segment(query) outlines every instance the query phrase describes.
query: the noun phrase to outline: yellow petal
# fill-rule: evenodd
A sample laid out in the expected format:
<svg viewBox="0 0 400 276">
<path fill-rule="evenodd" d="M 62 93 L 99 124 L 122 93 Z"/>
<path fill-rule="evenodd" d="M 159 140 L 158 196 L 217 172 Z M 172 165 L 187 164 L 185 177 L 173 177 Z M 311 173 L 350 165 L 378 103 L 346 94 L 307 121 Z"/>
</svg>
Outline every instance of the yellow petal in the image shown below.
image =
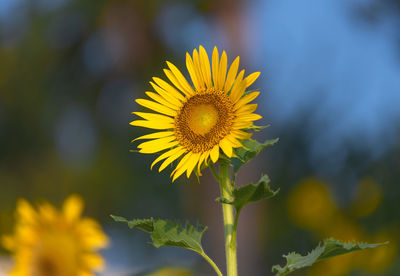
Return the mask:
<svg viewBox="0 0 400 276">
<path fill-rule="evenodd" d="M 171 85 L 165 81 L 159 78 L 155 77 L 153 77 L 153 79 L 157 85 L 158 85 L 163 89 L 179 100 L 182 101 L 186 100 L 185 99 L 185 97 L 177 90 Z"/>
<path fill-rule="evenodd" d="M 158 94 L 153 92 L 145 92 L 145 94 L 155 101 L 162 105 L 172 109 L 173 110 L 178 110 L 178 107 L 176 105 L 172 104 L 171 103 L 167 101 L 162 97 Z"/>
<path fill-rule="evenodd" d="M 17 203 L 17 214 L 22 223 L 33 224 L 36 222 L 37 214 L 36 212 L 29 203 L 29 202 L 24 199 L 19 199 Z"/>
<path fill-rule="evenodd" d="M 187 151 L 187 150 L 181 147 L 179 151 L 166 159 L 161 165 L 159 169 L 159 173 L 160 172 L 163 170 L 170 164 L 177 159 L 183 154 Z"/>
<path fill-rule="evenodd" d="M 242 70 L 239 74 L 234 84 L 230 94 L 230 98 L 232 102 L 232 103 L 236 103 L 242 96 L 246 88 L 246 83 L 243 79 L 244 74 L 244 70 Z"/>
<path fill-rule="evenodd" d="M 260 72 L 255 72 L 251 74 L 245 78 L 247 85 L 247 87 L 246 88 L 252 85 L 259 76 L 260 74 Z"/>
<path fill-rule="evenodd" d="M 207 154 L 207 152 L 205 152 L 201 154 L 199 160 L 198 164 L 197 169 L 198 174 L 201 175 L 201 166 L 205 159 Z"/>
<path fill-rule="evenodd" d="M 160 144 L 165 144 L 173 141 L 177 139 L 176 138 L 175 136 L 168 136 L 170 137 L 165 137 L 156 139 L 149 141 L 144 142 L 138 145 L 137 147 L 140 149 L 142 149 L 148 147 L 158 146 Z"/>
<path fill-rule="evenodd" d="M 251 114 L 250 114 L 242 116 L 236 118 L 237 121 L 253 121 L 258 120 L 262 118 L 262 116 L 258 114 L 253 114 L 255 113 Z"/>
<path fill-rule="evenodd" d="M 151 82 L 149 82 L 155 91 L 167 101 L 174 106 L 176 106 L 178 109 L 182 104 L 182 103 L 179 99 L 174 96 L 174 94 L 170 93 L 167 91 L 166 91 L 153 82 L 149 81 Z"/>
<path fill-rule="evenodd" d="M 200 155 L 200 153 L 193 153 L 188 162 L 186 173 L 187 174 L 187 178 L 189 178 L 192 172 L 196 165 L 199 161 Z"/>
<path fill-rule="evenodd" d="M 219 144 L 219 145 L 225 154 L 230 158 L 232 157 L 232 147 L 230 143 L 226 138 L 226 137 L 220 141 Z"/>
<path fill-rule="evenodd" d="M 246 95 L 239 100 L 234 106 L 234 110 L 236 110 L 248 103 L 255 99 L 260 93 L 260 92 L 256 91 L 258 92 L 253 92 Z"/>
<path fill-rule="evenodd" d="M 157 146 L 147 147 L 143 148 L 138 151 L 141 153 L 147 153 L 149 154 L 154 153 L 168 149 L 173 147 L 179 144 L 179 142 L 177 141 L 172 141 L 174 142 L 158 144 Z"/>
<path fill-rule="evenodd" d="M 199 80 L 199 85 L 201 90 L 204 90 L 206 86 L 205 87 L 205 82 L 203 74 L 201 69 L 201 65 L 199 55 L 196 49 L 194 49 L 193 52 L 193 58 L 194 68 L 197 76 L 198 82 Z"/>
<path fill-rule="evenodd" d="M 240 57 L 237 57 L 234 61 L 230 67 L 225 84 L 224 89 L 224 90 L 227 94 L 230 90 L 235 80 L 239 66 Z"/>
<path fill-rule="evenodd" d="M 226 75 L 227 71 L 227 56 L 225 51 L 223 51 L 220 62 L 219 66 L 218 79 L 218 90 L 222 90 L 225 84 Z"/>
<path fill-rule="evenodd" d="M 219 145 L 215 145 L 212 149 L 210 153 L 211 161 L 212 159 L 213 163 L 217 162 L 219 158 Z"/>
<path fill-rule="evenodd" d="M 151 165 L 151 170 L 153 167 L 153 166 L 162 160 L 163 160 L 173 155 L 182 150 L 182 147 L 177 147 L 175 148 L 170 150 L 166 152 L 161 155 L 156 159 L 155 159 Z"/>
<path fill-rule="evenodd" d="M 168 124 L 172 124 L 174 123 L 174 119 L 170 117 L 159 114 L 150 113 L 140 112 L 133 112 L 133 114 L 134 114 L 141 117 L 146 120 L 151 121 L 155 121 L 161 123 Z"/>
<path fill-rule="evenodd" d="M 198 91 L 201 89 L 199 83 L 192 59 L 188 52 L 187 54 L 186 52 L 186 65 L 191 78 L 193 84 L 196 90 Z"/>
<path fill-rule="evenodd" d="M 93 253 L 89 254 L 86 254 L 82 256 L 81 255 L 82 265 L 90 270 L 94 270 L 99 271 L 104 269 L 104 259 L 98 254 Z"/>
<path fill-rule="evenodd" d="M 231 144 L 232 147 L 235 148 L 243 147 L 242 143 L 241 143 L 235 138 L 231 135 L 228 135 L 226 138 Z"/>
<path fill-rule="evenodd" d="M 135 120 L 130 123 L 130 125 L 142 127 L 154 129 L 161 129 L 159 130 L 166 129 L 172 129 L 174 128 L 174 124 L 168 124 L 162 123 L 155 121 L 139 120 Z"/>
<path fill-rule="evenodd" d="M 235 121 L 233 125 L 233 129 L 243 129 L 248 128 L 252 125 L 252 121 Z"/>
<path fill-rule="evenodd" d="M 219 73 L 219 55 L 217 47 L 215 46 L 213 50 L 212 57 L 212 69 L 213 81 L 214 87 L 218 87 Z"/>
<path fill-rule="evenodd" d="M 244 140 L 242 139 L 247 139 L 251 137 L 252 135 L 252 133 L 245 132 L 240 130 L 232 130 L 230 134 L 236 138 L 240 139 Z"/>
<path fill-rule="evenodd" d="M 258 105 L 259 104 L 247 104 L 249 105 L 245 105 L 241 107 L 237 110 L 236 115 L 250 113 L 254 112 L 257 109 Z"/>
<path fill-rule="evenodd" d="M 171 177 L 173 175 L 172 183 L 173 182 L 180 176 L 180 175 L 186 171 L 188 162 L 190 157 L 191 157 L 193 153 L 192 152 L 188 152 L 181 160 L 178 164 L 174 171 L 171 173 Z"/>
<path fill-rule="evenodd" d="M 68 222 L 73 222 L 79 219 L 83 210 L 84 206 L 84 204 L 82 198 L 76 195 L 71 195 L 73 196 L 70 196 L 64 201 L 63 206 L 63 210 L 62 210 L 65 217 Z"/>
<path fill-rule="evenodd" d="M 167 64 L 176 79 L 184 90 L 183 92 L 185 92 L 189 95 L 193 95 L 194 93 L 193 89 L 192 88 L 178 68 L 173 64 L 167 61 Z"/>
<path fill-rule="evenodd" d="M 174 110 L 172 110 L 172 109 L 155 102 L 149 100 L 143 99 L 137 99 L 136 102 L 141 105 L 145 107 L 160 113 L 171 116 L 175 117 L 177 114 L 178 113 Z"/>
<path fill-rule="evenodd" d="M 212 86 L 211 79 L 211 75 L 210 62 L 207 53 L 204 48 L 204 47 L 200 45 L 199 50 L 200 58 L 200 62 L 202 70 L 205 83 L 208 88 L 211 88 Z"/>
<path fill-rule="evenodd" d="M 174 132 L 172 131 L 163 131 L 161 132 L 157 132 L 141 136 L 132 140 L 131 142 L 133 142 L 137 140 L 150 139 L 160 138 L 170 136 L 174 134 Z"/>
</svg>

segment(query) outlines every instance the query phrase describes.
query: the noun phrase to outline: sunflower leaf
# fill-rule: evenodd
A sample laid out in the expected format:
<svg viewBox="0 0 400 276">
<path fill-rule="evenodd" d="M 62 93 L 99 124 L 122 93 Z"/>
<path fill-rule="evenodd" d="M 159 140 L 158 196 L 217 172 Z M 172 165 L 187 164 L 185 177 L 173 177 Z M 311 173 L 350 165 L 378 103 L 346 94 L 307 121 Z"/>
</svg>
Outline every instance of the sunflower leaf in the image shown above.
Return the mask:
<svg viewBox="0 0 400 276">
<path fill-rule="evenodd" d="M 329 238 L 324 240 L 322 244 L 320 244 L 308 254 L 304 256 L 294 252 L 292 252 L 287 255 L 283 255 L 284 258 L 286 258 L 286 264 L 283 268 L 279 265 L 272 266 L 272 272 L 276 272 L 276 276 L 283 276 L 302 268 L 311 266 L 315 263 L 325 259 L 348 253 L 355 251 L 360 250 L 377 247 L 388 243 L 387 242 L 375 244 L 360 243 L 356 243 L 352 242 L 348 243 L 342 241 L 336 240 L 333 238 Z"/>
<path fill-rule="evenodd" d="M 167 246 L 184 248 L 195 251 L 200 254 L 204 253 L 201 243 L 202 237 L 207 228 L 207 227 L 200 225 L 194 226 L 188 223 L 183 226 L 179 223 L 168 220 L 156 219 L 136 219 L 129 221 L 122 217 L 112 216 L 113 219 L 118 222 L 126 222 L 130 228 L 137 228 L 150 234 L 152 241 L 152 245 L 158 248 Z"/>
<path fill-rule="evenodd" d="M 112 218 L 117 222 L 123 222 L 127 223 L 129 228 L 131 229 L 133 228 L 137 228 L 143 231 L 148 233 L 152 233 L 154 230 L 154 222 L 153 218 L 147 219 L 136 219 L 129 221 L 123 217 L 111 215 Z"/>
<path fill-rule="evenodd" d="M 277 141 L 278 143 L 279 138 L 275 138 L 277 139 L 267 140 L 263 143 L 259 143 L 258 141 L 251 139 L 247 139 L 242 141 L 243 147 L 236 149 L 235 153 L 236 153 L 237 157 L 233 158 L 232 157 L 231 163 L 233 167 L 234 177 L 235 178 L 239 169 L 245 164 L 247 163 L 254 158 L 263 150 L 267 147 L 274 145 Z"/>
<path fill-rule="evenodd" d="M 238 187 L 233 189 L 232 194 L 233 199 L 229 200 L 225 198 L 218 198 L 217 201 L 224 204 L 232 204 L 239 213 L 243 207 L 249 203 L 258 201 L 263 199 L 270 198 L 276 195 L 280 190 L 273 191 L 269 186 L 270 178 L 266 175 L 262 175 L 259 181 L 255 184 L 251 183 L 247 185 Z"/>
</svg>

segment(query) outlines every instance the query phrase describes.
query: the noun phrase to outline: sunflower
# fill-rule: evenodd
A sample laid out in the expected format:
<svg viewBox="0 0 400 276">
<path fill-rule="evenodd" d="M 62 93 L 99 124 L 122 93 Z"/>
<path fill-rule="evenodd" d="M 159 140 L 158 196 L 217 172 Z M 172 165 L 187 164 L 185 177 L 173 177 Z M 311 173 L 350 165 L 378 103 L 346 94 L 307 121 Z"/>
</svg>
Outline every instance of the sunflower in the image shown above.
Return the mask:
<svg viewBox="0 0 400 276">
<path fill-rule="evenodd" d="M 83 202 L 81 198 L 77 196 L 71 196 L 64 201 L 62 211 L 59 211 L 53 206 L 48 203 L 42 203 L 36 211 L 26 200 L 19 200 L 16 213 L 17 221 L 14 234 L 10 236 L 3 237 L 2 242 L 5 248 L 14 253 L 15 261 L 14 267 L 10 273 L 13 276 L 86 276 L 95 275 L 93 271 L 102 269 L 104 265 L 103 259 L 95 250 L 106 247 L 108 239 L 97 222 L 92 219 L 80 217 L 83 207 Z"/>
<path fill-rule="evenodd" d="M 217 47 L 214 47 L 211 65 L 207 53 L 201 45 L 198 52 L 195 48 L 192 56 L 186 52 L 186 64 L 193 86 L 186 79 L 176 66 L 167 61 L 168 69 L 164 69 L 164 73 L 173 85 L 155 76 L 150 83 L 155 92 L 145 92 L 150 99 L 136 99 L 137 103 L 154 112 L 132 112 L 141 118 L 130 123 L 131 125 L 153 129 L 158 131 L 133 140 L 145 139 L 150 140 L 137 145 L 140 153 L 162 153 L 152 164 L 151 168 L 158 162 L 163 161 L 159 168 L 159 172 L 175 161 L 179 161 L 171 174 L 173 181 L 185 172 L 188 178 L 194 170 L 199 174 L 203 164 L 208 165 L 210 159 L 214 164 L 223 154 L 230 159 L 234 154 L 234 149 L 242 147 L 241 140 L 247 139 L 252 135 L 245 130 L 252 126 L 254 121 L 263 117 L 253 113 L 257 109 L 257 104 L 248 104 L 259 95 L 259 91 L 246 93 L 246 89 L 257 79 L 260 73 L 256 72 L 244 77 L 245 71 L 241 70 L 238 74 L 239 64 L 239 57 L 235 58 L 228 71 L 227 56 L 224 50 L 220 57 Z"/>
</svg>

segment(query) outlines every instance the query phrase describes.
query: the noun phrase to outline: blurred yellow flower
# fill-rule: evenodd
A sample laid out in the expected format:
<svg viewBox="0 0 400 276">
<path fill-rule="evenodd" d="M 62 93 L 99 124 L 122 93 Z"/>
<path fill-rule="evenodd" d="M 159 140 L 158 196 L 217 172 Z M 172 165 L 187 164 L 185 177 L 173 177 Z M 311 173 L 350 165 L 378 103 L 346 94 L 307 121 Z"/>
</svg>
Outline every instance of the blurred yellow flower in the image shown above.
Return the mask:
<svg viewBox="0 0 400 276">
<path fill-rule="evenodd" d="M 130 123 L 132 125 L 156 130 L 156 132 L 136 138 L 149 140 L 138 145 L 140 153 L 162 153 L 151 166 L 164 160 L 159 169 L 161 171 L 174 161 L 179 160 L 172 173 L 173 181 L 185 172 L 188 178 L 194 170 L 200 174 L 202 164 L 207 165 L 210 159 L 215 164 L 223 152 L 230 159 L 234 154 L 233 149 L 243 146 L 240 140 L 249 138 L 251 134 L 245 131 L 253 125 L 253 121 L 260 119 L 260 115 L 253 113 L 257 109 L 257 104 L 248 104 L 258 96 L 260 92 L 250 92 L 246 94 L 245 90 L 257 79 L 260 73 L 256 72 L 244 77 L 245 70 L 239 71 L 239 56 L 235 59 L 229 68 L 225 51 L 220 56 L 216 46 L 213 51 L 211 62 L 204 48 L 200 46 L 198 52 L 195 48 L 192 56 L 187 52 L 186 57 L 186 65 L 193 84 L 193 87 L 176 66 L 167 61 L 168 69 L 163 69 L 172 85 L 161 79 L 156 77 L 150 83 L 156 92 L 145 92 L 150 99 L 137 99 L 137 103 L 151 110 L 153 113 L 133 112 L 141 118 Z"/>
<path fill-rule="evenodd" d="M 382 192 L 379 186 L 372 179 L 366 178 L 368 179 L 364 179 L 359 183 L 358 192 L 354 201 L 352 205 L 351 210 L 353 214 L 359 217 L 364 217 L 370 215 L 378 207 L 381 202 L 382 198 Z"/>
<path fill-rule="evenodd" d="M 315 178 L 309 178 L 300 182 L 293 190 L 288 199 L 288 209 L 289 215 L 293 222 L 302 227 L 316 230 L 317 229 L 323 229 L 331 220 L 337 211 L 336 205 L 332 201 L 330 193 L 323 182 Z"/>
<path fill-rule="evenodd" d="M 399 228 L 382 231 L 375 236 L 371 239 L 375 242 L 381 242 L 390 241 L 387 245 L 379 247 L 371 251 L 362 252 L 360 255 L 359 267 L 364 270 L 365 270 L 371 274 L 381 274 L 393 265 L 396 260 L 398 256 L 399 244 L 399 229 Z"/>
<path fill-rule="evenodd" d="M 89 218 L 81 218 L 84 203 L 80 197 L 74 195 L 67 198 L 64 202 L 61 211 L 57 210 L 54 206 L 46 202 L 39 205 L 36 211 L 27 201 L 22 199 L 18 201 L 16 213 L 17 221 L 13 235 L 2 237 L 2 243 L 5 248 L 9 250 L 14 254 L 15 264 L 10 274 L 13 276 L 87 276 L 94 275 L 94 271 L 102 270 L 104 266 L 104 260 L 96 251 L 107 246 L 109 240 L 102 230 L 100 225 L 94 220 Z"/>
</svg>

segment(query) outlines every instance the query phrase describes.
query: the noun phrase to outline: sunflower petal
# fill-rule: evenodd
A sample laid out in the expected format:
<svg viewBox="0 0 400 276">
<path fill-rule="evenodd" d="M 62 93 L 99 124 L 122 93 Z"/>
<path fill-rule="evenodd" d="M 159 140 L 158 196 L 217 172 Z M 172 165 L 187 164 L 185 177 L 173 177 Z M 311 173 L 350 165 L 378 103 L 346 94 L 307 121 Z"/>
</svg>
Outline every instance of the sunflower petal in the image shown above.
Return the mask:
<svg viewBox="0 0 400 276">
<path fill-rule="evenodd" d="M 162 132 L 157 132 L 141 136 L 132 140 L 131 142 L 133 142 L 137 140 L 152 139 L 167 137 L 172 135 L 175 133 L 172 131 L 160 131 Z"/>
<path fill-rule="evenodd" d="M 197 77 L 196 71 L 195 70 L 193 61 L 189 53 L 186 53 L 186 66 L 190 75 L 192 82 L 196 90 L 198 91 L 201 89 L 200 86 L 199 81 Z"/>
<path fill-rule="evenodd" d="M 193 153 L 188 162 L 186 173 L 188 179 L 189 178 L 192 172 L 196 165 L 199 161 L 201 153 Z"/>
<path fill-rule="evenodd" d="M 246 88 L 252 85 L 257 79 L 260 75 L 260 72 L 255 72 L 251 74 L 245 78 L 247 85 L 247 87 Z"/>
<path fill-rule="evenodd" d="M 198 82 L 199 80 L 199 85 L 201 90 L 205 89 L 205 86 L 206 88 L 204 77 L 201 68 L 200 58 L 197 49 L 194 49 L 193 52 L 193 58 L 194 68 L 197 76 Z"/>
<path fill-rule="evenodd" d="M 239 65 L 240 57 L 237 57 L 234 61 L 230 67 L 225 84 L 224 90 L 225 92 L 229 92 L 234 82 L 238 71 Z"/>
<path fill-rule="evenodd" d="M 149 100 L 143 99 L 137 99 L 136 102 L 141 105 L 145 107 L 160 113 L 171 116 L 175 117 L 177 113 L 176 111 L 172 109 L 155 102 Z"/>
<path fill-rule="evenodd" d="M 243 80 L 244 72 L 246 71 L 242 70 L 239 74 L 232 88 L 230 95 L 229 95 L 231 100 L 233 104 L 237 102 L 242 96 L 246 88 L 246 81 Z"/>
<path fill-rule="evenodd" d="M 168 165 L 177 159 L 181 156 L 187 151 L 186 149 L 181 147 L 180 150 L 169 157 L 162 163 L 159 169 L 159 173 L 160 172 L 165 169 Z"/>
<path fill-rule="evenodd" d="M 178 164 L 175 169 L 171 174 L 171 177 L 173 174 L 173 177 L 172 182 L 173 182 L 182 174 L 186 171 L 188 162 L 190 157 L 191 157 L 193 153 L 192 152 L 188 152 L 181 160 Z"/>
<path fill-rule="evenodd" d="M 158 94 L 154 92 L 150 92 L 148 91 L 144 93 L 153 100 L 160 104 L 169 108 L 176 111 L 178 108 L 177 106 L 165 100 L 166 99 L 162 97 Z"/>
<path fill-rule="evenodd" d="M 138 151 L 141 153 L 147 153 L 149 154 L 159 152 L 173 147 L 179 144 L 179 142 L 177 141 L 173 141 L 168 143 L 165 142 L 161 143 L 162 142 L 156 143 L 153 144 L 155 145 L 143 147 Z M 156 140 L 152 141 L 148 141 L 151 142 L 155 142 Z"/>
<path fill-rule="evenodd" d="M 167 64 L 173 74 L 181 86 L 184 90 L 183 92 L 185 92 L 189 95 L 193 95 L 194 93 L 193 89 L 192 88 L 178 68 L 173 64 L 167 61 Z"/>
<path fill-rule="evenodd" d="M 230 143 L 226 138 L 226 137 L 220 141 L 219 144 L 219 145 L 225 154 L 230 158 L 232 157 L 232 147 Z"/>
<path fill-rule="evenodd" d="M 216 163 L 218 161 L 219 157 L 219 145 L 215 145 L 212 149 L 210 153 L 211 161 L 212 159 L 213 163 Z"/>
<path fill-rule="evenodd" d="M 174 123 L 174 119 L 170 117 L 164 115 L 152 113 L 138 112 L 133 112 L 133 114 L 134 114 L 141 117 L 146 120 L 151 121 L 156 121 L 161 123 L 172 124 Z"/>
<path fill-rule="evenodd" d="M 170 129 L 174 128 L 174 124 L 168 124 L 162 123 L 155 121 L 139 120 L 135 120 L 130 123 L 130 125 L 142 127 L 153 129 L 160 129 L 158 130 Z"/>
<path fill-rule="evenodd" d="M 153 167 L 153 166 L 162 160 L 163 160 L 177 153 L 182 150 L 182 147 L 178 147 L 174 148 L 164 153 L 157 158 L 155 159 L 151 165 L 151 170 Z"/>
<path fill-rule="evenodd" d="M 169 93 L 176 98 L 181 101 L 185 101 L 185 97 L 177 90 L 171 85 L 167 82 L 162 79 L 157 77 L 153 77 L 154 82 L 167 92 Z"/>
<path fill-rule="evenodd" d="M 210 88 L 212 87 L 211 79 L 211 75 L 210 62 L 207 53 L 204 48 L 204 47 L 200 45 L 199 49 L 200 59 L 200 63 L 203 74 L 204 80 L 207 87 Z"/>
<path fill-rule="evenodd" d="M 234 110 L 236 110 L 248 103 L 255 99 L 260 93 L 260 92 L 256 91 L 258 92 L 253 92 L 246 95 L 239 100 L 234 106 Z"/>
<path fill-rule="evenodd" d="M 218 76 L 219 72 L 219 55 L 217 47 L 215 46 L 213 50 L 212 57 L 212 67 L 213 83 L 214 87 L 218 88 L 219 78 Z"/>
<path fill-rule="evenodd" d="M 153 82 L 149 82 L 153 88 L 158 94 L 172 105 L 179 108 L 181 106 L 182 102 L 172 94 L 163 89 Z"/>
<path fill-rule="evenodd" d="M 239 116 L 235 119 L 238 121 L 253 121 L 261 119 L 262 117 L 261 115 L 252 113 L 253 114 L 250 114 L 242 116 Z"/>
<path fill-rule="evenodd" d="M 221 57 L 219 65 L 218 78 L 218 84 L 217 88 L 218 90 L 222 90 L 224 87 L 226 78 L 227 68 L 227 56 L 225 51 L 223 51 Z"/>
</svg>

